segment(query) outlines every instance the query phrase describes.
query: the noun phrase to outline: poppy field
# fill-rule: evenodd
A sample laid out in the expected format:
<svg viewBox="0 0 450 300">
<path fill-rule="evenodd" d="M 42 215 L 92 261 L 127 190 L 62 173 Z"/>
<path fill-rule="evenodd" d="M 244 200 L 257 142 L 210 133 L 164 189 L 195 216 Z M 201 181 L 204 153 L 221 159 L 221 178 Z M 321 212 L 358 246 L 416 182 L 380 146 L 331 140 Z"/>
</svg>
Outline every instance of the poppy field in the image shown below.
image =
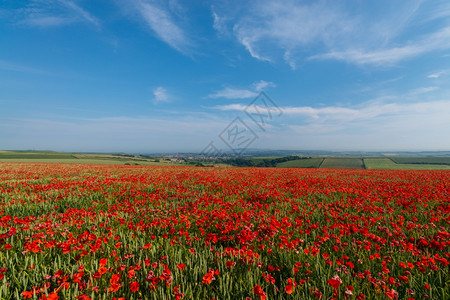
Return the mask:
<svg viewBox="0 0 450 300">
<path fill-rule="evenodd" d="M 198 168 L 194 167 L 0 163 L 0 299 L 290 299 L 450 299 L 449 261 L 450 235 L 450 171 L 294 169 L 272 168 Z"/>
</svg>

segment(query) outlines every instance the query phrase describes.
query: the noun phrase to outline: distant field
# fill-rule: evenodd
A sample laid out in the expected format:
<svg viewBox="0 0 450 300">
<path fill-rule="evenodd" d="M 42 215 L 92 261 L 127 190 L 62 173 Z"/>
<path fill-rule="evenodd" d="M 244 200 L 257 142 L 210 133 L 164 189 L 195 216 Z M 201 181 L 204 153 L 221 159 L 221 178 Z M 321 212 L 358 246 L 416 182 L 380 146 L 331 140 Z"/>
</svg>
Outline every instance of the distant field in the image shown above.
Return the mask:
<svg viewBox="0 0 450 300">
<path fill-rule="evenodd" d="M 0 154 L 0 159 L 54 159 L 76 159 L 76 158 L 73 154 L 67 153 L 63 153 L 41 152 L 15 152 L 1 151 Z"/>
<path fill-rule="evenodd" d="M 28 158 L 24 159 L 6 159 L 0 158 L 0 162 L 12 162 L 35 163 L 61 163 L 84 164 L 116 164 L 120 165 L 127 164 L 135 165 L 133 164 L 144 165 L 167 165 L 168 163 L 155 162 L 143 161 L 123 160 L 105 159 L 75 159 L 77 158 L 69 159 L 32 159 Z M 173 165 L 175 164 L 170 164 Z"/>
<path fill-rule="evenodd" d="M 166 161 L 156 162 L 151 159 L 145 159 L 113 155 L 91 154 L 78 154 L 64 153 L 42 152 L 22 152 L 0 151 L 0 162 L 15 162 L 34 163 L 32 162 L 41 163 L 64 163 L 87 164 L 114 164 L 147 165 L 181 165 Z"/>
<path fill-rule="evenodd" d="M 320 166 L 320 168 L 347 169 L 364 169 L 364 163 L 362 158 L 354 157 L 326 157 Z"/>
<path fill-rule="evenodd" d="M 401 157 L 399 158 L 395 157 L 390 158 L 395 162 L 399 164 L 431 164 L 446 165 L 450 165 L 450 157 Z"/>
<path fill-rule="evenodd" d="M 313 157 L 277 163 L 275 167 L 288 168 L 319 168 L 342 169 L 395 169 L 418 170 L 450 170 L 450 157 L 395 157 L 390 158 L 384 157 L 365 158 L 357 157 L 321 157 L 317 156 Z M 168 159 L 160 158 L 155 161 L 155 158 L 146 158 L 132 155 L 106 154 L 65 153 L 38 151 L 34 152 L 20 151 L 0 151 L 0 162 L 46 163 L 94 164 L 133 165 L 157 165 L 162 166 L 166 165 L 177 166 L 195 165 L 195 163 L 218 166 L 231 166 L 225 162 L 219 164 L 213 163 L 207 163 L 195 160 L 187 162 L 175 162 Z M 273 160 L 281 157 L 272 156 L 248 158 L 256 164 L 261 163 L 265 160 Z"/>
<path fill-rule="evenodd" d="M 450 170 L 450 165 L 424 164 L 398 164 L 389 158 L 365 158 L 364 161 L 367 169 L 396 169 L 419 170 L 428 170 L 437 169 Z M 397 161 L 400 158 L 396 158 Z"/>
<path fill-rule="evenodd" d="M 323 160 L 323 158 L 318 157 L 316 158 L 311 158 L 288 161 L 281 163 L 277 164 L 277 167 L 290 168 L 318 168 Z"/>
</svg>

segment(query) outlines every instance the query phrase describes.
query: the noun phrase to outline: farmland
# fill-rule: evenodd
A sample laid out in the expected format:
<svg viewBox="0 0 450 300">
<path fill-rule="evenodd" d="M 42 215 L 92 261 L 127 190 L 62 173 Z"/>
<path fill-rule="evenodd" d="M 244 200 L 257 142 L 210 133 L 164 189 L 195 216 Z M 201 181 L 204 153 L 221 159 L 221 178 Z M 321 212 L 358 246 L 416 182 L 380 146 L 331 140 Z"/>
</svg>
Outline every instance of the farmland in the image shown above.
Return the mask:
<svg viewBox="0 0 450 300">
<path fill-rule="evenodd" d="M 322 168 L 334 168 L 355 169 L 363 169 L 364 167 L 364 163 L 362 158 L 343 158 L 345 157 L 333 158 L 328 157 L 327 156 L 320 166 Z"/>
<path fill-rule="evenodd" d="M 450 292 L 448 268 L 450 171 L 309 169 L 279 168 L 205 168 L 166 166 L 146 166 L 14 163 L 0 163 L 0 299 L 301 299 L 450 299 Z"/>
<path fill-rule="evenodd" d="M 289 161 L 277 164 L 277 167 L 292 168 L 292 167 L 297 168 L 316 168 L 320 167 L 321 163 L 323 162 L 324 158 L 317 157 L 315 158 L 301 159 L 297 160 Z"/>
<path fill-rule="evenodd" d="M 390 158 L 395 162 L 401 164 L 431 164 L 446 165 L 450 165 L 450 157 L 446 156 L 447 157 L 419 157 L 421 158 L 415 157 L 398 157 Z"/>
<path fill-rule="evenodd" d="M 395 160 L 388 158 L 365 158 L 364 161 L 367 169 L 393 169 L 416 170 L 432 170 L 437 169 L 450 170 L 450 165 L 442 164 L 418 163 L 416 163 L 424 160 L 421 158 L 407 158 L 404 160 L 401 158 L 396 158 Z M 424 161 L 429 161 L 428 159 L 427 159 Z M 399 160 L 399 163 L 395 162 Z"/>
<path fill-rule="evenodd" d="M 400 157 L 396 158 L 376 157 L 360 158 L 362 157 L 311 157 L 311 158 L 295 160 L 285 162 L 277 164 L 277 167 L 292 168 L 320 168 L 343 169 L 369 169 L 416 170 L 450 170 L 450 157 Z"/>
<path fill-rule="evenodd" d="M 350 155 L 346 153 L 334 156 L 329 155 L 315 156 L 296 155 L 282 156 L 232 156 L 217 160 L 216 159 L 206 160 L 198 154 L 170 155 L 163 155 L 158 156 L 152 155 L 126 154 L 98 154 L 76 153 L 63 153 L 48 151 L 0 151 L 0 162 L 47 163 L 99 164 L 131 165 L 182 166 L 209 166 L 224 167 L 228 166 L 247 167 L 268 167 L 291 168 L 320 168 L 343 169 L 379 169 L 432 170 L 450 170 L 450 158 L 449 153 L 397 153 L 391 157 L 382 156 L 382 153 L 372 154 L 366 157 Z"/>
<path fill-rule="evenodd" d="M 47 151 L 38 151 L 34 152 L 20 151 L 0 151 L 0 162 L 11 162 L 40 163 L 64 163 L 87 164 L 117 164 L 150 165 L 164 165 L 168 162 L 155 162 L 155 159 L 138 158 L 131 155 L 122 155 L 100 154 L 91 154 L 69 153 L 63 153 Z"/>
</svg>

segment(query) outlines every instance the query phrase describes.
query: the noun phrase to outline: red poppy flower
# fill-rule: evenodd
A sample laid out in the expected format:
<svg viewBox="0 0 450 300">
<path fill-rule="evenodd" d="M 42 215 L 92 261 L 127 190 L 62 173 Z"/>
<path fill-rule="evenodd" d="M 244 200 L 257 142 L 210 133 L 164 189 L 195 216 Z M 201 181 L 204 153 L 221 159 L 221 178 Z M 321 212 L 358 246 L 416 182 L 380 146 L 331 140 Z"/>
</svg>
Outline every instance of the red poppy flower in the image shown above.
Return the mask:
<svg viewBox="0 0 450 300">
<path fill-rule="evenodd" d="M 139 290 L 139 283 L 137 282 L 133 282 L 130 284 L 130 288 L 131 292 L 135 292 Z"/>
<path fill-rule="evenodd" d="M 260 285 L 255 285 L 255 287 L 253 289 L 253 293 L 259 296 L 260 300 L 266 300 L 266 294 L 262 289 Z"/>
</svg>

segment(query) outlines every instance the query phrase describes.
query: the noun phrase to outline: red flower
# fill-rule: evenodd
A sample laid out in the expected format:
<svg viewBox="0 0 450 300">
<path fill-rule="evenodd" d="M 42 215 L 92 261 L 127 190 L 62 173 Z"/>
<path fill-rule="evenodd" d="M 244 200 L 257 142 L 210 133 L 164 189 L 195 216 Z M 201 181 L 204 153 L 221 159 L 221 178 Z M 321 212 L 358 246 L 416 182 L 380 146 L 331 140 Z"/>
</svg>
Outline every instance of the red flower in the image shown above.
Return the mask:
<svg viewBox="0 0 450 300">
<path fill-rule="evenodd" d="M 111 285 L 108 289 L 108 291 L 112 292 L 116 292 L 121 286 L 121 284 L 111 284 Z"/>
<path fill-rule="evenodd" d="M 53 292 L 51 294 L 50 292 L 46 298 L 48 300 L 57 300 L 59 299 L 59 295 L 58 297 L 57 293 Z"/>
<path fill-rule="evenodd" d="M 102 258 L 104 259 L 100 259 L 99 266 L 101 266 L 101 267 L 106 265 L 107 263 L 107 258 Z"/>
<path fill-rule="evenodd" d="M 100 267 L 98 271 L 99 275 L 103 275 L 103 274 L 107 273 L 108 269 L 104 267 Z"/>
<path fill-rule="evenodd" d="M 183 270 L 185 268 L 185 264 L 183 263 L 179 264 L 178 263 L 177 267 L 179 270 Z"/>
<path fill-rule="evenodd" d="M 229 268 L 236 265 L 236 263 L 232 261 L 227 261 L 226 263 L 226 267 Z"/>
<path fill-rule="evenodd" d="M 262 290 L 260 285 L 256 285 L 253 289 L 253 293 L 259 296 L 260 298 L 260 300 L 266 300 L 266 295 L 264 291 Z"/>
<path fill-rule="evenodd" d="M 272 284 L 275 284 L 276 281 L 274 277 L 267 273 L 268 274 L 264 273 L 262 275 L 265 279 L 268 282 Z"/>
<path fill-rule="evenodd" d="M 354 264 L 352 262 L 348 262 L 346 263 L 347 267 L 349 267 L 350 269 L 354 269 Z"/>
<path fill-rule="evenodd" d="M 288 283 L 285 288 L 286 293 L 288 294 L 292 294 L 293 292 L 294 285 L 296 285 L 295 279 L 294 281 L 292 278 L 287 279 Z"/>
<path fill-rule="evenodd" d="M 203 284 L 210 284 L 212 282 L 213 278 L 214 278 L 212 273 L 208 272 L 203 278 L 202 281 Z"/>
<path fill-rule="evenodd" d="M 398 294 L 395 290 L 391 289 L 391 290 L 386 292 L 385 295 L 390 299 L 396 299 L 398 298 Z"/>
<path fill-rule="evenodd" d="M 21 293 L 22 297 L 26 299 L 28 299 L 32 297 L 34 293 L 30 291 L 25 291 Z"/>
<path fill-rule="evenodd" d="M 131 292 L 135 292 L 139 290 L 139 283 L 137 282 L 133 282 L 130 284 L 130 288 Z"/>
<path fill-rule="evenodd" d="M 342 280 L 340 279 L 338 275 L 336 275 L 332 278 L 327 280 L 327 281 L 334 289 L 338 289 L 340 285 L 341 283 L 342 285 Z"/>
<path fill-rule="evenodd" d="M 113 284 L 118 283 L 120 281 L 121 275 L 122 274 L 113 274 L 110 280 L 110 283 Z"/>
<path fill-rule="evenodd" d="M 210 269 L 207 274 L 203 277 L 202 282 L 204 284 L 209 284 L 213 281 L 211 280 L 215 280 L 215 277 L 213 276 L 217 275 L 215 276 L 219 275 L 219 271 L 217 270 Z"/>
</svg>

